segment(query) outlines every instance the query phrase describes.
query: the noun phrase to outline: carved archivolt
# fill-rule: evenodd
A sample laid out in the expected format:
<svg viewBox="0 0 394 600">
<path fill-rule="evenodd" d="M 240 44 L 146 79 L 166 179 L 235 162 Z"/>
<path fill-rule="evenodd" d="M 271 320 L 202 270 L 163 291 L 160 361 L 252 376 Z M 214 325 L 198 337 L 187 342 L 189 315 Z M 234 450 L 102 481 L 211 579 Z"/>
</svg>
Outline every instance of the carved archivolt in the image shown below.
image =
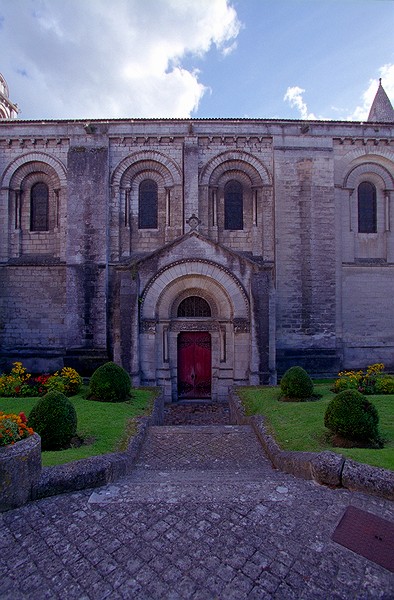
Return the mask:
<svg viewBox="0 0 394 600">
<path fill-rule="evenodd" d="M 182 183 L 182 176 L 181 171 L 174 161 L 162 153 L 155 151 L 140 151 L 128 156 L 120 162 L 114 170 L 111 179 L 111 185 L 118 186 L 128 184 L 137 175 L 142 171 L 156 171 L 161 174 L 165 186 L 171 187 Z"/>
<path fill-rule="evenodd" d="M 343 182 L 343 187 L 349 189 L 354 189 L 362 178 L 367 178 L 368 176 L 375 175 L 381 179 L 383 185 L 386 190 L 390 190 L 394 189 L 393 178 L 389 172 L 382 166 L 373 162 L 366 162 L 353 167 L 346 175 Z"/>
<path fill-rule="evenodd" d="M 220 154 L 210 160 L 201 171 L 200 180 L 200 185 L 211 185 L 215 186 L 226 171 L 240 171 L 245 173 L 249 177 L 252 186 L 272 185 L 272 179 L 268 170 L 262 162 L 253 155 L 243 151 L 234 150 L 226 152 Z"/>
<path fill-rule="evenodd" d="M 188 291 L 194 295 L 200 294 L 203 298 L 207 299 L 214 308 L 213 315 L 218 314 L 220 318 L 230 320 L 234 318 L 249 319 L 249 301 L 246 293 L 241 283 L 226 268 L 207 260 L 199 259 L 189 260 L 185 259 L 174 263 L 160 270 L 149 282 L 142 295 L 141 313 L 142 319 L 167 319 L 171 318 L 178 299 L 183 299 Z"/>
<path fill-rule="evenodd" d="M 2 178 L 1 187 L 11 187 L 15 189 L 20 188 L 23 181 L 30 174 L 36 172 L 41 172 L 46 174 L 51 179 L 52 187 L 62 187 L 66 185 L 66 170 L 63 164 L 56 159 L 44 153 L 35 152 L 23 155 L 11 162 L 6 169 Z"/>
</svg>

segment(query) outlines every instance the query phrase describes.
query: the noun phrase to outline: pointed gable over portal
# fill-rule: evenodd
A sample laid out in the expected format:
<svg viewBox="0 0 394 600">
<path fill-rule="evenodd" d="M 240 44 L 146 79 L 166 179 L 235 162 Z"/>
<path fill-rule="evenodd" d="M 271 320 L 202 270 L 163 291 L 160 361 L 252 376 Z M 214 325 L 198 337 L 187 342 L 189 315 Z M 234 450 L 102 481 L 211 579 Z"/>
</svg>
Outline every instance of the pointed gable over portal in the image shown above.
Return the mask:
<svg viewBox="0 0 394 600">
<path fill-rule="evenodd" d="M 383 87 L 380 78 L 379 81 L 379 86 L 374 100 L 372 104 L 368 118 L 368 122 L 394 122 L 394 110 L 391 104 L 390 100 L 385 91 Z"/>
</svg>

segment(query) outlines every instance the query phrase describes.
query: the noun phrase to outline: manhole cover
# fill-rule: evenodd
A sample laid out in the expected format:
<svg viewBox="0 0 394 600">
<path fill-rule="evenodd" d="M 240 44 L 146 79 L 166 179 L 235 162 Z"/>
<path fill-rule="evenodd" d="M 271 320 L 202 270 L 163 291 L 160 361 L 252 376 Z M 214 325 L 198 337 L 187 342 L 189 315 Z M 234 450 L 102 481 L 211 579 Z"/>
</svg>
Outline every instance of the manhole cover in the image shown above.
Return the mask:
<svg viewBox="0 0 394 600">
<path fill-rule="evenodd" d="M 349 506 L 346 510 L 341 520 L 333 534 L 332 540 L 393 572 L 394 572 L 394 523 L 357 508 Z"/>
</svg>

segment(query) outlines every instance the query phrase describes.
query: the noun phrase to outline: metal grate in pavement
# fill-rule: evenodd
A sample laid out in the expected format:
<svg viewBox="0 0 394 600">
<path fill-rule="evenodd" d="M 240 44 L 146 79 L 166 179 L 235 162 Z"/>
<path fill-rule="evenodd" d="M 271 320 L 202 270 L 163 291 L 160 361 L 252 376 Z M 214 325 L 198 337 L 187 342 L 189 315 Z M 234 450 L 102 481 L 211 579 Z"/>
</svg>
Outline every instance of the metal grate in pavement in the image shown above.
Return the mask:
<svg viewBox="0 0 394 600">
<path fill-rule="evenodd" d="M 332 536 L 332 540 L 360 555 L 382 566 L 388 570 L 394 573 L 394 523 L 352 506 L 348 506 L 342 518 Z"/>
</svg>

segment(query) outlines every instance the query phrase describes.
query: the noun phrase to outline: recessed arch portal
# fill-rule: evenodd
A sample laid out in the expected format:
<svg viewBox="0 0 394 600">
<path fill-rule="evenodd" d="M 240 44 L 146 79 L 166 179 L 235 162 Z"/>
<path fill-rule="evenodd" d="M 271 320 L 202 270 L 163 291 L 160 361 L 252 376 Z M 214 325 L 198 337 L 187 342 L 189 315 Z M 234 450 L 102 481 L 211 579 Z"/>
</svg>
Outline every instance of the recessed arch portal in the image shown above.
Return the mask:
<svg viewBox="0 0 394 600">
<path fill-rule="evenodd" d="M 147 285 L 142 296 L 142 304 L 141 315 L 143 319 L 168 319 L 171 314 L 171 308 L 176 299 L 188 289 L 201 290 L 203 299 L 207 295 L 212 297 L 220 317 L 226 319 L 236 318 L 249 319 L 249 302 L 245 291 L 239 281 L 229 272 L 219 265 L 206 261 L 186 261 L 175 263 L 161 270 Z"/>
<path fill-rule="evenodd" d="M 177 261 L 160 270 L 146 286 L 141 298 L 140 319 L 140 356 L 151 356 L 150 361 L 144 360 L 139 366 L 144 375 L 143 381 L 155 381 L 164 387 L 166 395 L 174 398 L 201 398 L 224 399 L 234 381 L 246 380 L 250 369 L 250 358 L 248 350 L 250 343 L 250 320 L 249 299 L 243 286 L 235 276 L 222 266 L 203 259 Z"/>
</svg>

